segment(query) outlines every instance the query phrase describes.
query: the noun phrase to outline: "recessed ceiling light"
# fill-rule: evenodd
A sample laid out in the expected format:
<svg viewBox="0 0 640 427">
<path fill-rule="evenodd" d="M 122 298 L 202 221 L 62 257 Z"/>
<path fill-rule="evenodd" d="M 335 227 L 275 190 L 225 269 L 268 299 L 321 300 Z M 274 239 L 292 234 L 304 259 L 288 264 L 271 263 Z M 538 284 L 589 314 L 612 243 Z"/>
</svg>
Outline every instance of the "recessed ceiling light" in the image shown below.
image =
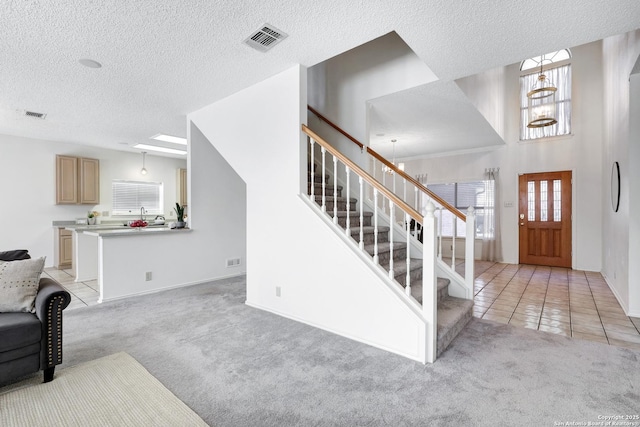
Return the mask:
<svg viewBox="0 0 640 427">
<path fill-rule="evenodd" d="M 94 60 L 86 58 L 80 58 L 78 62 L 82 65 L 91 68 L 97 69 L 102 67 L 102 64 Z"/>
<path fill-rule="evenodd" d="M 186 151 L 156 146 L 144 144 L 138 144 L 134 146 L 134 148 L 161 152 L 173 154 L 186 155 L 187 153 Z"/>
<path fill-rule="evenodd" d="M 179 137 L 163 134 L 158 134 L 149 138 L 152 139 L 166 142 L 178 144 L 183 145 L 187 145 L 187 139 L 185 138 Z"/>
</svg>

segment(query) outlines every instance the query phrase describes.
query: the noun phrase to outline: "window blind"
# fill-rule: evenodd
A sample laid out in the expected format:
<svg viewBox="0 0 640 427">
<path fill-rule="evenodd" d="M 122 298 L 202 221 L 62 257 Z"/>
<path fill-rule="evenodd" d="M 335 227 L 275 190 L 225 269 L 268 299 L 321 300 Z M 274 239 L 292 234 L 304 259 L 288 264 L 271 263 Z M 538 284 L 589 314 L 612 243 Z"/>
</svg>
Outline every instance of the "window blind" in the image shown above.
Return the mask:
<svg viewBox="0 0 640 427">
<path fill-rule="evenodd" d="M 126 180 L 112 180 L 112 215 L 139 215 L 141 207 L 144 207 L 146 213 L 156 215 L 163 214 L 163 183 L 153 182 L 125 181 Z"/>
</svg>

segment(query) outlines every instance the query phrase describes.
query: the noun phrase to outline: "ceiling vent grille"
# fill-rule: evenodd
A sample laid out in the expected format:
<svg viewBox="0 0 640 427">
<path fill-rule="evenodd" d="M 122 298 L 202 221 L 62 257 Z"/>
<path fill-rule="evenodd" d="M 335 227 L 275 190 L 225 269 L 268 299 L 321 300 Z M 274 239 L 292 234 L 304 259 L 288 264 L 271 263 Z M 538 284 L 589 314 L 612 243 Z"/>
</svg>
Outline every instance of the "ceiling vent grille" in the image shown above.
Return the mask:
<svg viewBox="0 0 640 427">
<path fill-rule="evenodd" d="M 46 114 L 42 113 L 39 113 L 31 111 L 25 110 L 24 115 L 28 117 L 44 120 L 46 118 Z"/>
<path fill-rule="evenodd" d="M 285 39 L 289 35 L 269 24 L 263 24 L 261 28 L 255 31 L 247 38 L 242 42 L 253 48 L 262 52 L 266 52 Z"/>
</svg>

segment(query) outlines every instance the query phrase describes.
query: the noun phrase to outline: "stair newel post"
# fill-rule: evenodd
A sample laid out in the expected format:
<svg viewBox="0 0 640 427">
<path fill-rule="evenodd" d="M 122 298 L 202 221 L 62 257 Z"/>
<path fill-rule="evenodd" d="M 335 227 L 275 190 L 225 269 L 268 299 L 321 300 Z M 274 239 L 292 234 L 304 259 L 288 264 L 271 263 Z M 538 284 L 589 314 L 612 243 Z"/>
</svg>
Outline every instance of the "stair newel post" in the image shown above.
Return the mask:
<svg viewBox="0 0 640 427">
<path fill-rule="evenodd" d="M 322 212 L 326 212 L 326 182 L 325 178 L 326 162 L 326 148 L 323 146 L 321 146 L 322 162 L 322 201 L 321 208 Z"/>
<path fill-rule="evenodd" d="M 406 258 L 406 277 L 405 281 L 406 285 L 405 287 L 405 291 L 407 295 L 411 295 L 410 270 L 411 259 L 410 257 L 411 235 L 411 218 L 409 214 L 405 214 L 406 238 L 407 251 Z"/>
<path fill-rule="evenodd" d="M 423 315 L 427 323 L 426 344 L 426 356 L 427 362 L 432 363 L 435 361 L 437 352 L 437 306 L 436 251 L 436 226 L 435 207 L 432 201 L 429 201 L 426 207 L 422 230 L 423 232 L 423 273 L 422 286 L 423 292 L 422 303 Z"/>
<path fill-rule="evenodd" d="M 337 209 L 337 158 L 334 154 L 333 157 L 333 192 L 333 220 L 334 224 L 338 224 Z"/>
<path fill-rule="evenodd" d="M 315 141 L 311 138 L 309 138 L 310 148 L 310 153 L 311 163 L 310 167 L 311 171 L 310 173 L 311 175 L 310 196 L 310 200 L 314 202 L 315 204 L 315 178 L 314 157 Z"/>
<path fill-rule="evenodd" d="M 393 201 L 389 199 L 389 210 L 390 208 L 389 220 L 390 224 L 389 225 L 390 230 L 389 233 L 389 278 L 394 279 L 394 235 L 395 211 L 395 207 Z"/>
<path fill-rule="evenodd" d="M 465 273 L 466 295 L 467 299 L 473 299 L 474 285 L 474 270 L 475 248 L 475 211 L 472 205 L 467 209 L 466 220 L 466 231 L 465 254 Z"/>
<path fill-rule="evenodd" d="M 347 236 L 350 236 L 350 171 L 349 167 L 345 165 L 346 181 L 346 213 L 347 211 L 345 232 Z M 334 204 L 338 204 L 336 200 L 334 200 Z"/>
<path fill-rule="evenodd" d="M 363 192 L 364 194 L 363 185 L 363 178 L 359 176 L 359 185 L 360 217 L 360 228 L 359 243 L 359 247 L 362 251 L 364 249 L 364 245 L 363 220 Z"/>
<path fill-rule="evenodd" d="M 375 187 L 373 190 L 374 202 L 374 247 L 373 260 L 374 264 L 378 264 L 379 260 L 378 251 L 378 191 Z"/>
</svg>

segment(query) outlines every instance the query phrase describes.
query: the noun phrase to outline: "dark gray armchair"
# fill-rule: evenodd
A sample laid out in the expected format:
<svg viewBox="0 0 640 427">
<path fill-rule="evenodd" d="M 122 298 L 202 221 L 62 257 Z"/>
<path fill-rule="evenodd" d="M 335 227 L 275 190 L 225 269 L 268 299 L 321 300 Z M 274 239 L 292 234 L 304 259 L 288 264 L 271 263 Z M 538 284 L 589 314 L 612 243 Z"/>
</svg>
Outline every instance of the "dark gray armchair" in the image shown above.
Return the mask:
<svg viewBox="0 0 640 427">
<path fill-rule="evenodd" d="M 35 301 L 35 313 L 15 312 L 0 313 L 0 385 L 20 377 L 40 370 L 44 370 L 44 383 L 53 380 L 55 366 L 62 362 L 62 312 L 69 304 L 71 300 L 70 294 L 57 282 L 48 278 L 40 278 L 39 288 Z"/>
</svg>

